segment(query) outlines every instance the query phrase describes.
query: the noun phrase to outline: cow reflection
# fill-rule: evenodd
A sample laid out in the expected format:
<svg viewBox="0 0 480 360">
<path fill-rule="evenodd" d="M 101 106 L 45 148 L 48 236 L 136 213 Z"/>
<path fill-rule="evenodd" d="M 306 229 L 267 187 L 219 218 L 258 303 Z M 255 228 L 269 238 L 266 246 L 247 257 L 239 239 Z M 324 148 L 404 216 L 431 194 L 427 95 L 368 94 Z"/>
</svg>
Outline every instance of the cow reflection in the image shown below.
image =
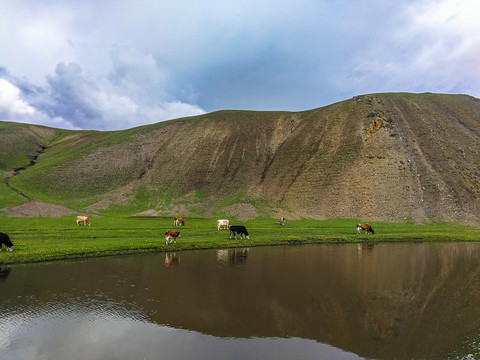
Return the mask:
<svg viewBox="0 0 480 360">
<path fill-rule="evenodd" d="M 180 263 L 180 258 L 176 253 L 166 252 L 165 257 L 165 267 L 169 267 L 178 266 Z"/>
<path fill-rule="evenodd" d="M 0 281 L 2 280 L 6 280 L 10 273 L 12 269 L 11 267 L 5 266 L 0 266 Z"/>
<path fill-rule="evenodd" d="M 357 253 L 358 257 L 362 257 L 364 255 L 371 255 L 373 252 L 374 248 L 374 244 L 370 244 L 366 243 L 368 244 L 357 244 Z"/>
<path fill-rule="evenodd" d="M 238 249 L 219 249 L 216 253 L 217 261 L 224 263 L 227 263 L 232 265 L 244 263 L 247 259 L 249 249 L 247 248 L 240 248 Z"/>
</svg>

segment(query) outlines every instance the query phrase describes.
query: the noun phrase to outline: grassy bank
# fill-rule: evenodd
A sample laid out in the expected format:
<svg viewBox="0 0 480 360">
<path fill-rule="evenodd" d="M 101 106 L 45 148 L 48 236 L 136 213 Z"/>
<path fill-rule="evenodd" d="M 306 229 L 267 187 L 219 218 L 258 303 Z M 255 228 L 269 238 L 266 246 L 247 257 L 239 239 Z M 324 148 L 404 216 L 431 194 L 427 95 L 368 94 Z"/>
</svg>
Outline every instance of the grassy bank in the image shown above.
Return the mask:
<svg viewBox="0 0 480 360">
<path fill-rule="evenodd" d="M 370 223 L 375 231 L 375 235 L 356 235 L 355 226 L 358 220 L 338 219 L 321 221 L 305 219 L 293 221 L 287 221 L 286 226 L 277 225 L 274 219 L 257 219 L 244 222 L 232 221 L 232 224 L 245 225 L 250 233 L 250 240 L 230 240 L 228 230 L 216 230 L 216 219 L 194 218 L 186 218 L 186 227 L 176 228 L 182 232 L 176 244 L 165 245 L 164 234 L 165 230 L 175 230 L 172 217 L 110 217 L 92 218 L 92 227 L 76 226 L 74 217 L 70 216 L 61 218 L 10 218 L 3 216 L 0 219 L 0 231 L 8 234 L 15 246 L 14 252 L 8 253 L 3 250 L 0 254 L 0 265 L 5 264 L 48 261 L 65 259 L 151 252 L 178 251 L 183 250 L 250 246 L 291 245 L 310 243 L 330 243 L 376 241 L 380 242 L 393 241 L 480 241 L 480 228 L 454 224 L 374 223 Z"/>
</svg>

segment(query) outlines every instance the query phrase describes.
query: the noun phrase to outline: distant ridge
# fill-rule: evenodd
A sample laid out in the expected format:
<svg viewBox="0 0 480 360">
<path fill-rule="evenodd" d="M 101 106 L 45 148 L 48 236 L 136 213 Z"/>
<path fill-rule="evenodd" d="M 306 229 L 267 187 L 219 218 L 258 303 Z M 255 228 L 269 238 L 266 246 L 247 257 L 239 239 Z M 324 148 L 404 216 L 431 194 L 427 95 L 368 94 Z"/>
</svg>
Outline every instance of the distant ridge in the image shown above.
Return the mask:
<svg viewBox="0 0 480 360">
<path fill-rule="evenodd" d="M 248 219 L 260 216 L 296 218 L 305 217 L 320 219 L 341 217 L 379 221 L 452 221 L 478 225 L 480 217 L 480 99 L 466 95 L 383 93 L 357 96 L 351 99 L 313 110 L 297 112 L 222 111 L 114 132 L 60 130 L 33 125 L 0 122 L 0 166 L 5 182 L 0 199 L 6 208 L 31 201 L 51 203 L 93 214 L 112 210 L 141 215 L 227 216 Z"/>
</svg>

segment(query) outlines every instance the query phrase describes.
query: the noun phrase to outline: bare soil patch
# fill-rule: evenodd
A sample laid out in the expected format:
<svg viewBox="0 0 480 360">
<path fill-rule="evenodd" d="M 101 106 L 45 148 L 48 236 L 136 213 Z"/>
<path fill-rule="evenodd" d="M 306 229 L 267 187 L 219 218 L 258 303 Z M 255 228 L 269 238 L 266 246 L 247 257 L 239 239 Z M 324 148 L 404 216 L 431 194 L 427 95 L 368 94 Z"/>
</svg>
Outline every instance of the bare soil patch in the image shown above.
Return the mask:
<svg viewBox="0 0 480 360">
<path fill-rule="evenodd" d="M 69 215 L 74 214 L 74 211 L 66 207 L 60 205 L 42 202 L 33 200 L 18 206 L 2 208 L 1 211 L 5 211 L 8 216 L 13 217 L 27 218 L 34 217 L 60 217 Z"/>
<path fill-rule="evenodd" d="M 246 203 L 238 203 L 240 204 L 235 204 L 228 207 L 224 209 L 225 213 L 229 216 L 235 217 L 237 220 L 242 221 L 246 221 L 254 219 L 258 217 L 259 215 L 257 210 L 253 205 Z"/>
</svg>

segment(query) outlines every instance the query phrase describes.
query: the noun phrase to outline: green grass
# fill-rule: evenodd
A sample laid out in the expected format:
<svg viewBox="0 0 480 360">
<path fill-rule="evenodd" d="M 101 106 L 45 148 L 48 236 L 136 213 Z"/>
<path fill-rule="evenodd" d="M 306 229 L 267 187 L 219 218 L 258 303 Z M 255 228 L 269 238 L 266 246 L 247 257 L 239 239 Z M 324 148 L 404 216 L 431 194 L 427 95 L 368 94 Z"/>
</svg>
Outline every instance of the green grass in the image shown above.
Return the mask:
<svg viewBox="0 0 480 360">
<path fill-rule="evenodd" d="M 65 259 L 151 252 L 178 251 L 182 250 L 253 246 L 286 245 L 298 245 L 310 243 L 336 243 L 372 241 L 376 242 L 399 241 L 480 241 L 480 229 L 456 224 L 425 224 L 421 225 L 409 223 L 370 223 L 375 230 L 375 235 L 356 235 L 355 226 L 358 220 L 338 219 L 321 221 L 307 219 L 288 221 L 285 227 L 274 223 L 279 220 L 263 218 L 244 222 L 232 221 L 232 224 L 244 224 L 251 234 L 250 240 L 230 240 L 228 230 L 216 231 L 216 219 L 196 218 L 186 218 L 186 227 L 176 228 L 182 232 L 176 244 L 165 245 L 164 234 L 165 230 L 175 230 L 172 217 L 145 217 L 111 216 L 92 218 L 92 227 L 76 226 L 74 217 L 52 218 L 33 218 L 25 219 L 2 216 L 0 220 L 0 231 L 7 233 L 15 245 L 15 252 L 8 253 L 4 251 L 0 252 L 0 265 L 5 264 L 49 261 Z"/>
</svg>

